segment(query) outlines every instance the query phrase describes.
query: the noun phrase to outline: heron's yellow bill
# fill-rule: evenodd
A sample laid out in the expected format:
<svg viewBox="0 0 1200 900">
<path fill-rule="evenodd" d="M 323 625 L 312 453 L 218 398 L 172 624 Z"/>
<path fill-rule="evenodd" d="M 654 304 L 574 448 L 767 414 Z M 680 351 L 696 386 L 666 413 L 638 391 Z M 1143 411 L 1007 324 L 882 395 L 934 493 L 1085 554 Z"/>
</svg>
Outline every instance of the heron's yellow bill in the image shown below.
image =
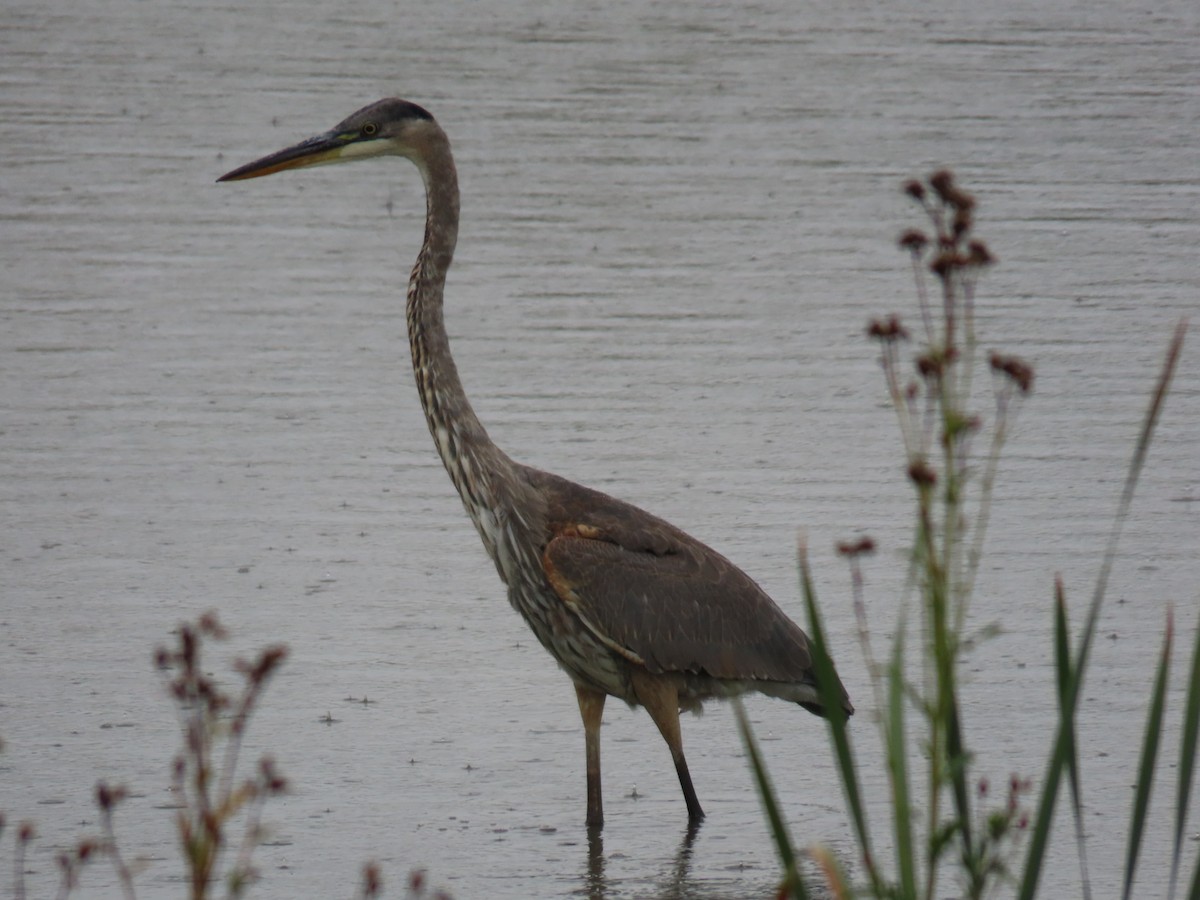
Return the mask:
<svg viewBox="0 0 1200 900">
<path fill-rule="evenodd" d="M 353 154 L 354 141 L 358 138 L 357 134 L 332 131 L 306 140 L 235 169 L 218 178 L 218 182 L 242 180 L 264 176 L 286 170 L 336 163 Z"/>
</svg>

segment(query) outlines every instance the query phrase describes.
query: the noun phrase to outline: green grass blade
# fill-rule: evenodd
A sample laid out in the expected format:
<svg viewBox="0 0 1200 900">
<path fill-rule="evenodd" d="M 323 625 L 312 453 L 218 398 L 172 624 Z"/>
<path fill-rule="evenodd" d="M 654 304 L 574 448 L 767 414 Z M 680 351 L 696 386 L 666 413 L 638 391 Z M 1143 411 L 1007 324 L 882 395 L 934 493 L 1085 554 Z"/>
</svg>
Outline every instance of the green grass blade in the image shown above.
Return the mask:
<svg viewBox="0 0 1200 900">
<path fill-rule="evenodd" d="M 1197 623 L 1196 633 L 1185 705 L 1178 774 L 1174 844 L 1170 881 L 1169 897 L 1173 898 L 1180 864 L 1197 749 L 1197 738 L 1200 731 L 1200 623 Z"/>
<path fill-rule="evenodd" d="M 837 687 L 838 681 L 825 637 L 824 630 L 809 572 L 806 555 L 802 546 L 799 553 L 799 567 L 802 592 L 809 620 L 813 654 L 813 664 L 822 705 L 825 710 L 836 762 L 867 873 L 878 896 L 882 889 L 875 865 L 868 826 L 852 750 L 847 731 L 847 719 Z"/>
<path fill-rule="evenodd" d="M 1022 900 L 1031 900 L 1035 895 L 1051 827 L 1059 783 L 1068 758 L 1068 745 L 1080 691 L 1089 660 L 1091 645 L 1123 525 L 1132 501 L 1138 479 L 1146 461 L 1155 428 L 1161 413 L 1181 350 L 1187 326 L 1186 320 L 1180 320 L 1170 341 L 1162 369 L 1150 402 L 1128 470 L 1111 531 L 1102 559 L 1101 566 L 1070 675 L 1061 694 L 1060 723 L 1049 759 L 1018 897 Z"/>
<path fill-rule="evenodd" d="M 1036 893 L 1042 865 L 1051 830 L 1060 779 L 1074 746 L 1074 702 L 1073 695 L 1078 683 L 1070 655 L 1067 627 L 1065 600 L 1059 583 L 1056 593 L 1055 636 L 1054 647 L 1059 696 L 1060 721 L 1036 810 L 1029 848 L 1018 894 L 1019 900 L 1032 900 Z"/>
<path fill-rule="evenodd" d="M 1140 474 L 1145 465 L 1156 425 L 1161 414 L 1182 347 L 1188 321 L 1182 319 L 1177 326 L 1168 347 L 1164 362 L 1142 425 L 1129 467 L 1106 548 L 1103 555 L 1100 570 L 1076 659 L 1077 675 L 1081 680 L 1087 666 L 1091 643 L 1110 575 L 1123 525 L 1130 508 Z"/>
<path fill-rule="evenodd" d="M 1077 743 L 1073 718 L 1066 718 L 1061 720 L 1065 726 L 1064 732 L 1066 763 L 1072 802 L 1077 850 L 1081 871 L 1082 893 L 1084 900 L 1090 900 L 1091 896 L 1086 850 L 1086 843 L 1082 811 L 1082 802 Z M 1065 592 L 1060 576 L 1056 579 L 1055 594 L 1055 645 L 1056 679 L 1060 711 L 1065 708 L 1066 688 L 1071 677 L 1070 657 L 1068 637 L 1069 633 L 1066 609 Z"/>
<path fill-rule="evenodd" d="M 774 788 L 741 700 L 735 697 L 733 704 L 740 733 L 749 758 L 761 799 L 768 818 L 771 830 L 785 875 L 785 888 L 795 900 L 807 900 L 808 893 L 796 861 L 796 857 L 786 823 L 779 806 Z"/>
<path fill-rule="evenodd" d="M 1154 772 L 1165 707 L 1167 681 L 1173 637 L 1173 617 L 1168 613 L 1164 642 L 1151 699 L 1151 706 L 1146 726 L 1130 825 L 1123 896 L 1124 900 L 1129 900 L 1139 855 L 1146 817 L 1153 789 Z"/>
<path fill-rule="evenodd" d="M 904 710 L 905 702 L 904 665 L 905 628 L 902 620 L 893 643 L 893 653 L 887 672 L 888 703 L 885 736 L 888 767 L 891 778 L 892 804 L 901 896 L 907 898 L 916 898 L 916 858 L 913 845 L 912 826 L 913 814 L 909 792 L 909 777 Z"/>
</svg>

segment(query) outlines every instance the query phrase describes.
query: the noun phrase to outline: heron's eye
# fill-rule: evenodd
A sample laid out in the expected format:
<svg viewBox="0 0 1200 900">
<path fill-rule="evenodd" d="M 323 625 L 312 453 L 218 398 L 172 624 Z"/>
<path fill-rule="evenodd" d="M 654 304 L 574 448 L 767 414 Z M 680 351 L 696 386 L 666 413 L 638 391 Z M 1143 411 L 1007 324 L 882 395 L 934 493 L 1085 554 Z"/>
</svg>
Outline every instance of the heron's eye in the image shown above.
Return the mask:
<svg viewBox="0 0 1200 900">
<path fill-rule="evenodd" d="M 369 137 L 375 136 L 379 130 L 378 125 L 374 123 L 366 123 L 361 130 L 362 135 Z"/>
</svg>

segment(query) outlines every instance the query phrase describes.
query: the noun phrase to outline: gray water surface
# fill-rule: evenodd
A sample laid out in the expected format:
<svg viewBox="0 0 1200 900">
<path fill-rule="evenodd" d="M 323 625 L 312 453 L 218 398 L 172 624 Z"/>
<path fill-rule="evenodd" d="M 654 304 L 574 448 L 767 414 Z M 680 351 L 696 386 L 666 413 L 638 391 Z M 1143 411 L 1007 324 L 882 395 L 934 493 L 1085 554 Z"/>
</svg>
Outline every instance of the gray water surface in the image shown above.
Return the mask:
<svg viewBox="0 0 1200 900">
<path fill-rule="evenodd" d="M 604 732 L 608 824 L 598 845 L 583 830 L 583 739 L 571 687 L 513 612 L 435 455 L 412 387 L 400 304 L 425 211 L 418 175 L 400 161 L 291 174 L 241 185 L 212 184 L 229 168 L 328 127 L 365 102 L 397 94 L 429 106 L 455 142 L 464 197 L 459 249 L 446 309 L 460 371 L 482 419 L 509 454 L 635 502 L 672 520 L 736 560 L 802 621 L 794 564 L 797 530 L 805 533 L 843 676 L 860 710 L 854 731 L 874 818 L 886 824 L 872 695 L 834 542 L 865 531 L 881 546 L 865 570 L 874 643 L 885 647 L 898 611 L 911 510 L 899 447 L 866 321 L 911 307 L 911 277 L 893 239 L 916 220 L 898 185 L 945 164 L 981 199 L 980 233 L 1001 261 L 981 288 L 983 343 L 1023 355 L 1037 367 L 1036 395 L 1022 409 L 1001 478 L 973 621 L 1006 629 L 968 657 L 965 714 L 983 774 L 1041 776 L 1053 717 L 1049 624 L 1054 575 L 1061 572 L 1078 620 L 1092 587 L 1129 455 L 1171 328 L 1200 309 L 1200 12 L 1193 1 L 846 4 L 530 2 L 187 4 L 14 1 L 1 10 L 0 280 L 0 809 L 40 830 L 26 868 L 34 897 L 52 893 L 55 852 L 97 828 L 91 788 L 99 777 L 131 786 L 117 823 L 144 897 L 182 895 L 168 783 L 179 731 L 150 659 L 178 622 L 215 608 L 235 635 L 209 657 L 212 669 L 275 640 L 292 650 L 251 730 L 245 759 L 271 752 L 293 787 L 268 808 L 258 898 L 351 897 L 362 861 L 379 859 L 393 896 L 413 866 L 459 897 L 769 897 L 779 871 L 728 707 L 684 722 L 685 747 L 708 819 L 691 847 L 669 755 L 647 716 L 610 704 Z M 1200 582 L 1200 367 L 1188 346 L 1123 540 L 1082 709 L 1085 811 L 1094 884 L 1116 884 L 1153 657 L 1172 606 L 1179 645 L 1191 644 Z M 789 705 L 760 698 L 748 704 L 798 843 L 822 842 L 853 867 L 853 843 L 822 725 Z M 1137 896 L 1164 896 L 1173 769 L 1164 761 Z M 1047 867 L 1045 897 L 1078 895 L 1078 866 L 1066 827 Z M 86 897 L 114 895 L 111 874 L 98 864 L 85 876 Z M 1165 756 L 1174 759 L 1183 672 L 1176 671 Z"/>
</svg>

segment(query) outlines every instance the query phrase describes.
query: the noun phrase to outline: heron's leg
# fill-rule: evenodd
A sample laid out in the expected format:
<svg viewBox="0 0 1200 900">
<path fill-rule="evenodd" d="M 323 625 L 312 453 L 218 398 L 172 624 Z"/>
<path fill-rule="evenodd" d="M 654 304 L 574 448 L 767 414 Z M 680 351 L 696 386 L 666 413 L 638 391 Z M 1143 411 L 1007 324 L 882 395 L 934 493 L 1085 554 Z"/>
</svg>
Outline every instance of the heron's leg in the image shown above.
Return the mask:
<svg viewBox="0 0 1200 900">
<path fill-rule="evenodd" d="M 655 676 L 633 667 L 632 674 L 632 683 L 638 700 L 645 708 L 659 729 L 671 752 L 688 811 L 689 821 L 694 823 L 700 821 L 705 815 L 697 797 L 684 756 L 679 718 L 678 691 L 677 683 L 669 677 Z"/>
<path fill-rule="evenodd" d="M 600 734 L 602 714 L 607 694 L 575 683 L 577 698 L 585 730 L 586 769 L 587 779 L 587 813 L 586 824 L 590 826 L 599 826 L 603 824 L 603 809 L 601 785 L 600 746 Z"/>
</svg>

